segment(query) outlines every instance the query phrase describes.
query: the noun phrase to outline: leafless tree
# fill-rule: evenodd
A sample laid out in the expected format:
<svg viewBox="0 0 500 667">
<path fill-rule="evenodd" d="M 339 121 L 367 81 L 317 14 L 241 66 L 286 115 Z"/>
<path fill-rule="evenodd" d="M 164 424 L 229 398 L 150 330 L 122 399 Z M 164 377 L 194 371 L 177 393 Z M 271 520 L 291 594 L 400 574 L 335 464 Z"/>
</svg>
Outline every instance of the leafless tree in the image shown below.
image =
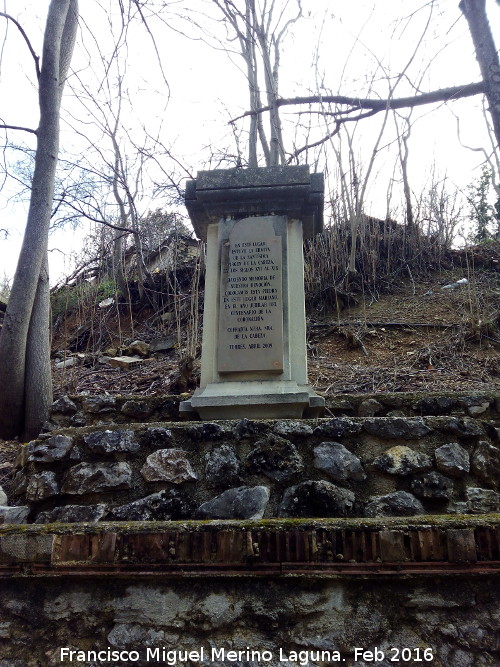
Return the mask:
<svg viewBox="0 0 500 667">
<path fill-rule="evenodd" d="M 0 384 L 3 388 L 0 398 L 0 437 L 10 437 L 22 434 L 26 440 L 39 432 L 52 399 L 49 344 L 49 294 L 47 245 L 59 143 L 60 109 L 63 90 L 72 55 L 78 20 L 78 0 L 52 0 L 49 7 L 45 30 L 41 65 L 40 69 L 34 50 L 30 48 L 37 70 L 40 113 L 39 124 L 37 130 L 25 129 L 36 134 L 37 144 L 30 204 L 24 239 L 0 336 Z M 21 27 L 12 17 L 1 14 L 6 18 Z M 18 129 L 13 124 L 2 127 Z"/>
</svg>

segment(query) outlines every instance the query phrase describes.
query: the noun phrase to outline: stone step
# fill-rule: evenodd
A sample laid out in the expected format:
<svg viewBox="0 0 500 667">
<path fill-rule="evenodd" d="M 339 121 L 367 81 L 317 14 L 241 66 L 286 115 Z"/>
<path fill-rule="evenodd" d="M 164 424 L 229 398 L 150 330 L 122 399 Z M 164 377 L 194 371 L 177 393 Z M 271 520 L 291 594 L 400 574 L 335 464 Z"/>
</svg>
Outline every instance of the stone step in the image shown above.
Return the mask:
<svg viewBox="0 0 500 667">
<path fill-rule="evenodd" d="M 245 521 L 181 522 L 160 522 L 104 523 L 98 526 L 83 524 L 40 526 L 0 528 L 0 578 L 18 575 L 41 577 L 49 575 L 120 576 L 147 576 L 162 575 L 194 577 L 244 575 L 256 577 L 298 575 L 307 577 L 320 575 L 359 576 L 438 574 L 491 574 L 500 571 L 500 531 L 496 522 L 484 516 L 471 518 L 439 518 L 427 516 L 403 521 L 399 519 L 366 519 L 359 521 L 348 519 Z"/>
<path fill-rule="evenodd" d="M 434 393 L 416 392 L 412 393 L 333 395 L 325 396 L 326 409 L 324 413 L 328 416 L 370 417 L 375 416 L 452 416 L 495 420 L 500 424 L 500 390 L 491 392 L 465 393 L 440 392 Z M 50 417 L 45 430 L 54 430 L 64 427 L 101 425 L 111 423 L 121 424 L 179 420 L 179 405 L 187 396 L 168 395 L 164 396 L 113 396 L 107 395 L 93 396 L 72 395 L 62 397 L 55 401 L 50 410 Z"/>
<path fill-rule="evenodd" d="M 243 420 L 208 422 L 137 423 L 66 428 L 20 446 L 11 493 L 11 503 L 26 507 L 29 521 L 46 522 L 58 521 L 232 519 L 399 516 L 490 513 L 500 511 L 500 436 L 496 423 L 469 417 L 437 416 L 433 417 L 341 417 L 306 420 Z M 5 521 L 12 521 L 12 510 L 4 512 Z"/>
</svg>

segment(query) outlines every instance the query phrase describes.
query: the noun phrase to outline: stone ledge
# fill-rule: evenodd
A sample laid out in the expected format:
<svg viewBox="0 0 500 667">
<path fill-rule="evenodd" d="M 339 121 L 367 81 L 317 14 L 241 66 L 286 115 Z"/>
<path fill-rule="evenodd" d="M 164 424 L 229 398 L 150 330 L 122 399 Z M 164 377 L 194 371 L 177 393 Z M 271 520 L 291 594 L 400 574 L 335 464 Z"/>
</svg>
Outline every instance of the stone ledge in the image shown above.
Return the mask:
<svg viewBox="0 0 500 667">
<path fill-rule="evenodd" d="M 500 390 L 486 392 L 425 392 L 370 394 L 325 395 L 325 408 L 329 416 L 386 416 L 396 411 L 407 417 L 416 416 L 449 416 L 488 419 L 500 424 Z M 50 409 L 50 419 L 47 425 L 48 430 L 55 430 L 63 427 L 101 425 L 115 423 L 120 424 L 149 421 L 176 422 L 179 418 L 179 406 L 189 395 L 142 396 L 138 395 L 102 396 L 91 396 L 71 395 L 57 400 Z"/>
<path fill-rule="evenodd" d="M 500 573 L 500 514 L 470 518 L 463 516 L 419 517 L 419 521 L 364 519 L 360 521 L 334 520 L 170 522 L 106 523 L 98 526 L 86 524 L 58 524 L 24 527 L 0 527 L 0 577 L 77 575 L 82 576 L 162 576 L 173 577 L 196 576 L 319 576 L 456 574 L 460 572 L 483 574 Z"/>
</svg>

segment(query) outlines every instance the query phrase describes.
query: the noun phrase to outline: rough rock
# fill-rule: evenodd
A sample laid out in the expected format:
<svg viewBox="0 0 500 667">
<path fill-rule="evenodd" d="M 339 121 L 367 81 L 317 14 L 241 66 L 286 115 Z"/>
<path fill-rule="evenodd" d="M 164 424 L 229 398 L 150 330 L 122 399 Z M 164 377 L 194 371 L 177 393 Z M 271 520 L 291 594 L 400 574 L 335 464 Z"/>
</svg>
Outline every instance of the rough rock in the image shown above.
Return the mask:
<svg viewBox="0 0 500 667">
<path fill-rule="evenodd" d="M 255 443 L 255 447 L 249 454 L 247 458 L 247 463 L 253 471 L 262 473 L 268 477 L 280 483 L 285 482 L 303 471 L 304 465 L 295 445 L 288 440 L 275 435 L 270 435 L 267 439 L 260 440 Z"/>
<path fill-rule="evenodd" d="M 78 409 L 75 403 L 66 395 L 64 395 L 52 403 L 49 409 L 49 413 L 52 414 L 58 413 L 64 415 L 72 415 L 76 413 Z"/>
<path fill-rule="evenodd" d="M 334 418 L 325 423 L 322 423 L 314 429 L 314 435 L 321 437 L 341 438 L 350 435 L 356 435 L 362 432 L 362 423 L 354 421 L 349 418 Z"/>
<path fill-rule="evenodd" d="M 71 425 L 76 427 L 85 426 L 87 422 L 85 414 L 82 412 L 77 412 L 77 413 L 73 415 L 70 421 Z"/>
<path fill-rule="evenodd" d="M 468 439 L 469 438 L 475 438 L 483 436 L 485 432 L 483 425 L 476 420 L 467 420 L 452 418 L 446 426 L 447 431 L 452 433 L 462 438 Z"/>
<path fill-rule="evenodd" d="M 172 443 L 173 437 L 171 431 L 163 427 L 148 427 L 142 434 L 140 438 L 141 446 L 145 446 L 157 448 L 163 447 Z"/>
<path fill-rule="evenodd" d="M 411 490 L 417 497 L 428 499 L 450 499 L 453 492 L 453 481 L 436 471 L 431 471 L 433 472 L 426 473 L 412 480 L 410 486 Z"/>
<path fill-rule="evenodd" d="M 301 422 L 289 420 L 278 421 L 274 424 L 273 429 L 274 433 L 283 437 L 292 436 L 309 436 L 313 434 L 313 430 L 312 427 Z"/>
<path fill-rule="evenodd" d="M 435 455 L 437 468 L 444 473 L 457 478 L 462 477 L 468 473 L 470 469 L 470 459 L 468 451 L 457 443 L 452 442 L 443 445 L 435 450 Z"/>
<path fill-rule="evenodd" d="M 141 469 L 141 473 L 145 480 L 150 482 L 165 481 L 177 484 L 188 482 L 196 481 L 198 478 L 191 465 L 187 457 L 188 455 L 186 451 L 178 449 L 161 449 L 154 452 L 147 457 L 146 462 Z"/>
<path fill-rule="evenodd" d="M 308 480 L 286 490 L 279 508 L 279 516 L 288 517 L 340 517 L 349 515 L 353 507 L 355 499 L 354 493 L 346 489 L 337 486 L 327 481 L 320 481 Z"/>
<path fill-rule="evenodd" d="M 388 417 L 393 417 L 404 418 L 405 416 L 405 414 L 403 410 L 395 409 L 396 410 L 391 410 L 385 415 Z"/>
<path fill-rule="evenodd" d="M 95 414 L 112 411 L 116 409 L 116 402 L 115 398 L 111 396 L 104 395 L 102 396 L 90 396 L 82 398 L 82 403 L 83 409 L 87 412 Z"/>
<path fill-rule="evenodd" d="M 28 506 L 19 506 L 11 507 L 0 505 L 0 523 L 9 524 L 20 524 L 27 523 L 27 520 L 30 509 Z"/>
<path fill-rule="evenodd" d="M 107 640 L 111 646 L 122 649 L 129 648 L 134 648 L 138 646 L 145 647 L 152 647 L 156 645 L 165 645 L 165 632 L 162 630 L 156 630 L 152 628 L 147 628 L 139 624 L 121 623 L 117 623 L 109 633 L 107 637 Z"/>
<path fill-rule="evenodd" d="M 359 458 L 353 454 L 345 447 L 341 443 L 333 442 L 323 442 L 314 449 L 314 466 L 323 471 L 336 481 L 344 481 L 349 480 L 362 481 L 366 478 L 366 474 L 362 466 Z"/>
<path fill-rule="evenodd" d="M 485 441 L 480 441 L 475 450 L 472 459 L 472 470 L 480 479 L 488 485 L 496 489 L 500 487 L 500 448 L 496 447 Z"/>
<path fill-rule="evenodd" d="M 26 491 L 26 497 L 28 501 L 39 501 L 58 494 L 59 492 L 59 486 L 56 479 L 56 474 L 52 471 L 42 471 L 42 472 L 31 475 L 29 479 Z"/>
<path fill-rule="evenodd" d="M 422 453 L 417 452 L 406 446 L 395 446 L 382 454 L 373 461 L 373 466 L 385 473 L 397 475 L 408 475 L 417 472 L 430 470 L 432 467 L 432 461 L 430 457 Z"/>
<path fill-rule="evenodd" d="M 39 524 L 43 524 L 56 522 L 67 523 L 85 522 L 90 523 L 96 522 L 103 518 L 107 510 L 107 505 L 102 504 L 96 505 L 67 505 L 63 507 L 54 508 L 53 510 L 40 512 L 37 517 L 35 523 Z"/>
<path fill-rule="evenodd" d="M 359 404 L 358 411 L 358 416 L 363 417 L 372 417 L 378 414 L 383 411 L 383 406 L 375 399 L 366 399 Z"/>
<path fill-rule="evenodd" d="M 260 421 L 251 420 L 244 418 L 233 427 L 233 433 L 237 440 L 252 437 L 266 433 L 270 429 L 267 424 Z"/>
<path fill-rule="evenodd" d="M 125 353 L 130 356 L 137 355 L 141 357 L 148 357 L 150 353 L 151 347 L 148 343 L 144 342 L 145 341 L 135 340 L 125 349 Z"/>
<path fill-rule="evenodd" d="M 166 336 L 168 337 L 159 338 L 152 340 L 150 344 L 151 348 L 151 352 L 167 352 L 171 350 L 175 349 L 178 343 L 176 336 Z"/>
<path fill-rule="evenodd" d="M 455 398 L 453 398 L 442 396 L 436 397 L 428 397 L 424 398 L 417 403 L 414 409 L 418 411 L 423 415 L 436 416 L 444 416 L 449 415 L 451 410 L 456 406 L 457 402 Z"/>
<path fill-rule="evenodd" d="M 484 489 L 476 487 L 470 487 L 466 489 L 466 500 L 468 509 L 470 513 L 483 513 L 500 512 L 500 494 L 495 491 L 488 489 Z"/>
<path fill-rule="evenodd" d="M 231 447 L 227 445 L 222 445 L 205 454 L 205 475 L 206 483 L 209 488 L 224 488 L 233 487 L 242 483 L 242 465 L 240 459 Z"/>
<path fill-rule="evenodd" d="M 14 476 L 11 487 L 11 494 L 14 496 L 18 496 L 24 494 L 26 491 L 28 483 L 28 478 L 25 472 L 22 470 L 17 472 Z"/>
<path fill-rule="evenodd" d="M 8 501 L 7 495 L 6 494 L 1 486 L 0 487 L 0 506 L 6 506 Z"/>
<path fill-rule="evenodd" d="M 62 488 L 63 493 L 78 495 L 102 491 L 107 491 L 125 489 L 131 488 L 131 484 L 132 472 L 130 466 L 124 462 L 118 462 L 116 463 L 81 463 L 69 469 L 64 478 Z"/>
<path fill-rule="evenodd" d="M 269 488 L 262 486 L 251 487 L 243 486 L 236 488 L 230 489 L 217 496 L 211 500 L 202 504 L 198 509 L 196 513 L 197 517 L 201 519 L 262 519 L 269 499 Z"/>
<path fill-rule="evenodd" d="M 54 369 L 59 369 L 70 368 L 78 364 L 79 358 L 80 357 L 69 357 L 65 359 L 54 364 Z"/>
<path fill-rule="evenodd" d="M 44 440 L 35 440 L 28 443 L 28 449 L 29 455 L 28 460 L 32 462 L 54 462 L 65 458 L 73 447 L 73 438 L 62 435 L 56 435 Z"/>
<path fill-rule="evenodd" d="M 398 439 L 409 440 L 422 438 L 429 434 L 432 430 L 424 422 L 422 418 L 379 417 L 375 417 L 370 419 L 366 419 L 363 423 L 364 430 L 370 434 L 383 439 Z"/>
<path fill-rule="evenodd" d="M 132 400 L 128 400 L 123 404 L 121 409 L 121 413 L 133 419 L 141 420 L 146 419 L 151 415 L 153 411 L 152 407 L 148 401 Z"/>
<path fill-rule="evenodd" d="M 367 517 L 388 516 L 412 516 L 424 513 L 424 508 L 421 502 L 410 493 L 403 491 L 397 491 L 386 495 L 371 497 L 369 502 L 365 508 L 365 514 Z"/>
<path fill-rule="evenodd" d="M 122 520 L 133 521 L 140 520 L 144 521 L 159 520 L 178 520 L 191 517 L 194 510 L 194 503 L 183 494 L 176 490 L 171 489 L 152 494 L 140 499 L 111 509 L 108 518 L 111 520 Z"/>
<path fill-rule="evenodd" d="M 466 397 L 462 397 L 458 399 L 458 403 L 465 408 L 469 416 L 473 417 L 477 417 L 482 414 L 483 414 L 489 409 L 490 405 L 490 401 L 487 397 L 481 396 L 468 396 Z"/>
<path fill-rule="evenodd" d="M 94 432 L 84 436 L 84 441 L 89 451 L 96 454 L 108 454 L 120 452 L 136 452 L 139 448 L 139 444 L 133 431 L 129 430 L 107 430 Z"/>
<path fill-rule="evenodd" d="M 194 425 L 188 428 L 188 434 L 191 439 L 198 441 L 208 441 L 217 440 L 223 437 L 225 432 L 222 426 L 216 423 L 206 422 Z"/>
</svg>

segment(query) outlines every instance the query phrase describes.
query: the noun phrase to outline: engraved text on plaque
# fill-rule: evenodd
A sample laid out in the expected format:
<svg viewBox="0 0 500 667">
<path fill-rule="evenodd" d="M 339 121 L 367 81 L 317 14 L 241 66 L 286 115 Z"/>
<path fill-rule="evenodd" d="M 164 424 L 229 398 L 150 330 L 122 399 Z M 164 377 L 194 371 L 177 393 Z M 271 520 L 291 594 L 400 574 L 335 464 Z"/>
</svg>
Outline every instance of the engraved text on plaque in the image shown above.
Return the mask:
<svg viewBox="0 0 500 667">
<path fill-rule="evenodd" d="M 224 241 L 221 250 L 220 313 L 219 320 L 218 371 L 222 373 L 235 372 L 283 372 L 283 309 L 282 286 L 282 237 L 275 235 L 271 217 L 255 217 L 237 221 L 231 231 L 228 239 Z"/>
</svg>

